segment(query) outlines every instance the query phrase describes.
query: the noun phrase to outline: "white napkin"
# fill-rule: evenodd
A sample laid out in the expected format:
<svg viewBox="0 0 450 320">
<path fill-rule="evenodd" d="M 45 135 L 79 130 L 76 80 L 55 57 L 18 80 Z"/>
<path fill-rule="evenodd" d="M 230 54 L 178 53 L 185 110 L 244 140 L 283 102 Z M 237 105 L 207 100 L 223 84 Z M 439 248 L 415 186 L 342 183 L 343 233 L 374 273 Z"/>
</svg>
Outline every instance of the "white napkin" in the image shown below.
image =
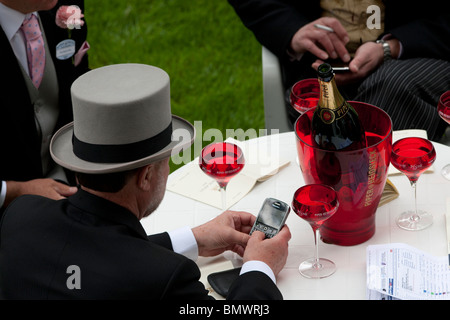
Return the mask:
<svg viewBox="0 0 450 320">
<path fill-rule="evenodd" d="M 242 150 L 244 154 L 245 162 L 243 170 L 230 180 L 226 189 L 226 204 L 227 208 L 231 207 L 251 191 L 254 186 L 258 182 L 262 182 L 274 175 L 282 168 L 288 165 L 290 161 L 281 159 L 279 155 L 278 145 L 274 144 L 261 143 L 260 139 L 253 139 L 241 142 L 234 139 L 229 138 L 225 141 L 237 144 Z M 222 203 L 220 190 L 216 181 L 200 170 L 198 163 L 198 157 L 180 169 L 182 173 L 173 175 L 167 184 L 167 190 L 171 191 L 221 209 L 222 209 Z"/>
</svg>

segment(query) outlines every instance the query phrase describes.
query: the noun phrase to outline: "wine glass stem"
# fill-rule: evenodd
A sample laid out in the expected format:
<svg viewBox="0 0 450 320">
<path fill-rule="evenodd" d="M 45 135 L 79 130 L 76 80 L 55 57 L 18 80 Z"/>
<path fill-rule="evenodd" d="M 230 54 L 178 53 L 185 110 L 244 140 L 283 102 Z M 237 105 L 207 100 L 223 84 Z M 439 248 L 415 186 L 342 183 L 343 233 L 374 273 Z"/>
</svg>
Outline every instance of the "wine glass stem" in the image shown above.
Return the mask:
<svg viewBox="0 0 450 320">
<path fill-rule="evenodd" d="M 412 181 L 410 182 L 413 189 L 414 195 L 415 213 L 412 217 L 413 222 L 414 221 L 416 221 L 420 220 L 420 217 L 418 213 L 417 206 L 417 186 L 416 188 L 417 181 Z"/>
<path fill-rule="evenodd" d="M 222 210 L 225 211 L 227 207 L 226 202 L 226 186 L 221 186 L 220 188 L 222 203 Z"/>
<path fill-rule="evenodd" d="M 318 240 L 320 235 L 319 232 L 319 228 L 314 228 L 314 232 L 315 248 L 315 255 L 313 268 L 315 269 L 319 269 L 321 266 L 319 260 L 319 251 Z"/>
</svg>

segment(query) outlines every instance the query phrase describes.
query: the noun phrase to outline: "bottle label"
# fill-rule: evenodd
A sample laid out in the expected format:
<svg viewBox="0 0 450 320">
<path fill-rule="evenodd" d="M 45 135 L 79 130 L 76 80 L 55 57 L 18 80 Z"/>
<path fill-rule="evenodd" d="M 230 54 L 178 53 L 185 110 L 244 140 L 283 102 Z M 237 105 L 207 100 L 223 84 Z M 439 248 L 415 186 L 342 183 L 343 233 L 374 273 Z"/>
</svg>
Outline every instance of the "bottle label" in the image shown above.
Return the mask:
<svg viewBox="0 0 450 320">
<path fill-rule="evenodd" d="M 336 109 L 324 108 L 319 107 L 320 111 L 319 115 L 322 120 L 325 124 L 330 124 L 339 119 L 343 117 L 348 112 L 349 108 L 348 104 L 344 102 L 340 107 Z"/>
<path fill-rule="evenodd" d="M 318 104 L 318 114 L 322 121 L 326 124 L 331 124 L 335 121 L 345 116 L 349 109 L 349 106 L 343 97 L 342 97 L 337 88 L 333 77 L 330 81 L 323 81 L 319 78 L 320 92 L 320 96 Z"/>
<path fill-rule="evenodd" d="M 369 160 L 368 181 L 367 189 L 365 199 L 365 204 L 364 206 L 366 207 L 371 205 L 375 197 L 374 191 L 375 183 L 376 183 L 378 178 L 377 175 L 377 163 L 378 159 L 376 151 L 371 151 L 373 152 L 370 152 Z"/>
</svg>

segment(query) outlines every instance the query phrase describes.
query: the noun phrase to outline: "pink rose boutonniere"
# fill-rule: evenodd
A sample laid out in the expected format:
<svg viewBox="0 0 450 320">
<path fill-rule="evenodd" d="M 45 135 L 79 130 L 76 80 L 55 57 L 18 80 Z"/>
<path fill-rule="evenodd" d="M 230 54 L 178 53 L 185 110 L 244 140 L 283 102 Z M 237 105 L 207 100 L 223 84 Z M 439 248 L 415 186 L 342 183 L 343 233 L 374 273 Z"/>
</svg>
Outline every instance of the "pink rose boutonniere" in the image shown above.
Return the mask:
<svg viewBox="0 0 450 320">
<path fill-rule="evenodd" d="M 74 29 L 81 29 L 85 22 L 81 19 L 84 17 L 79 7 L 75 5 L 68 6 L 61 6 L 57 11 L 55 21 L 57 26 L 64 29 L 68 29 L 68 33 L 69 39 L 64 40 L 59 43 L 56 47 L 56 57 L 60 60 L 66 60 L 72 58 L 73 64 L 77 67 L 81 62 L 86 53 L 90 48 L 90 46 L 87 41 L 84 41 L 79 48 L 77 53 L 75 52 L 76 46 L 76 42 L 71 39 L 72 31 Z"/>
<path fill-rule="evenodd" d="M 55 22 L 60 27 L 66 29 L 66 28 L 71 30 L 75 28 L 76 29 L 80 29 L 84 25 L 84 21 L 82 19 L 84 16 L 81 11 L 79 7 L 75 5 L 68 6 L 62 6 L 57 10 Z"/>
</svg>

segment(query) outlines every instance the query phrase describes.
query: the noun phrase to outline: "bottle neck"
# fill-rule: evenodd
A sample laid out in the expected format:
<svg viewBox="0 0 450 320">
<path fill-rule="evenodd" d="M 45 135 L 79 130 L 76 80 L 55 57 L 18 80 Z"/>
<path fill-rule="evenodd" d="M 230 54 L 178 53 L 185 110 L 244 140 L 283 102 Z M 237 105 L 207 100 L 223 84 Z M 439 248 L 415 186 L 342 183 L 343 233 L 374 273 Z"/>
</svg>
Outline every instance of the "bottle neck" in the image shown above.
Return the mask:
<svg viewBox="0 0 450 320">
<path fill-rule="evenodd" d="M 320 89 L 320 96 L 318 104 L 320 108 L 325 108 L 333 110 L 337 110 L 344 104 L 345 100 L 340 93 L 336 85 L 334 76 L 328 81 L 318 78 Z"/>
</svg>

